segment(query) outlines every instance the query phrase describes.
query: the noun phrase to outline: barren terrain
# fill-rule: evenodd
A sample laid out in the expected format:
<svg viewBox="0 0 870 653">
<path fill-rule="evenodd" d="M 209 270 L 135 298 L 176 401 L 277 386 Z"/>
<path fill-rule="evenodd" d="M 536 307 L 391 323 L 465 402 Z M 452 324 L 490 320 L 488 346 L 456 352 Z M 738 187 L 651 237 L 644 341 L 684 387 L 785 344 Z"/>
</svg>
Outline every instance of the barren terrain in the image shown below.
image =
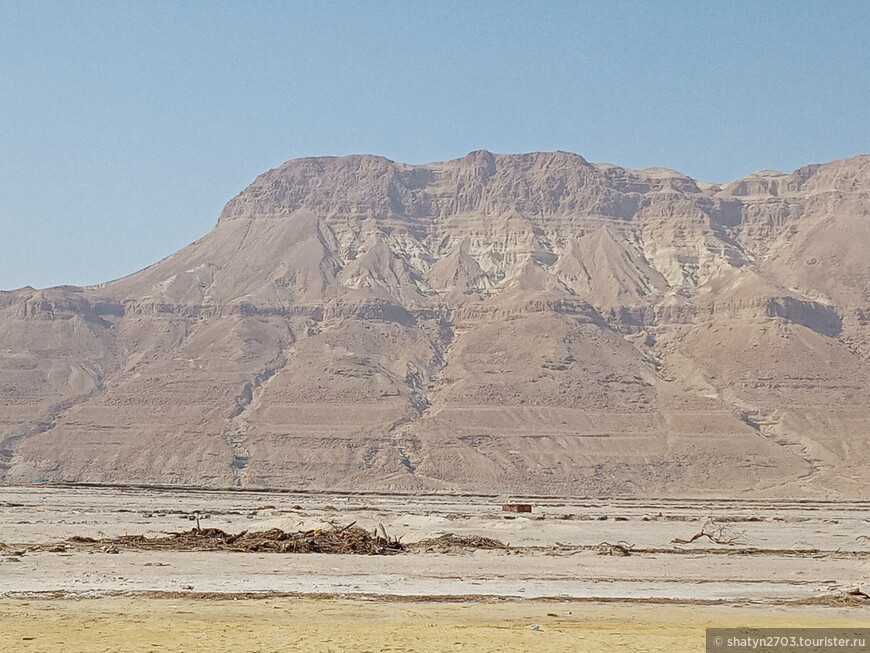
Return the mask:
<svg viewBox="0 0 870 653">
<path fill-rule="evenodd" d="M 496 603 L 364 602 L 335 599 L 280 598 L 207 602 L 177 598 L 142 601 L 123 597 L 90 601 L 31 601 L 23 604 L 0 600 L 0 617 L 3 621 L 0 649 L 3 653 L 138 653 L 142 651 L 185 653 L 280 653 L 296 651 L 438 653 L 446 651 L 471 651 L 482 653 L 522 653 L 533 651 L 572 653 L 578 651 L 664 653 L 704 653 L 705 627 L 717 626 L 774 627 L 867 627 L 867 609 L 802 607 L 795 608 L 694 606 L 508 601 Z"/>
<path fill-rule="evenodd" d="M 0 613 L 3 617 L 0 650 L 239 650 L 338 650 L 393 650 L 528 650 L 534 641 L 543 650 L 575 650 L 581 640 L 596 650 L 617 650 L 632 643 L 633 650 L 703 650 L 704 625 L 866 625 L 870 601 L 863 593 L 870 584 L 870 523 L 867 503 L 810 501 L 690 501 L 590 500 L 494 496 L 273 493 L 58 487 L 11 487 L 0 490 Z M 452 534 L 459 539 L 480 536 L 499 540 L 507 547 L 492 550 L 458 546 L 444 552 L 412 550 L 391 555 L 248 553 L 208 550 L 149 550 L 140 546 L 92 544 L 69 538 L 113 539 L 125 535 L 163 536 L 196 527 L 197 518 L 202 529 L 299 532 L 354 524 L 382 531 L 406 543 Z M 504 513 L 500 506 L 507 500 L 533 503 L 532 514 Z M 714 535 L 683 544 L 706 526 L 715 523 Z"/>
<path fill-rule="evenodd" d="M 464 596 L 654 599 L 693 601 L 784 601 L 833 595 L 861 585 L 870 573 L 870 525 L 866 503 L 731 501 L 579 501 L 532 498 L 533 514 L 503 513 L 500 497 L 350 495 L 129 490 L 81 488 L 3 488 L 0 492 L 4 550 L 0 592 L 17 595 L 59 591 L 68 595 L 138 591 L 177 591 L 189 584 L 198 592 L 270 592 L 349 595 Z M 144 550 L 121 544 L 119 553 L 105 553 L 102 545 L 67 543 L 54 551 L 46 550 L 73 537 L 108 538 L 129 534 L 153 537 L 194 528 L 197 514 L 202 527 L 254 532 L 278 528 L 290 532 L 357 524 L 373 531 L 380 523 L 388 534 L 409 543 L 446 534 L 495 538 L 511 548 L 493 550 L 461 549 L 447 553 L 411 552 L 387 556 L 317 554 L 252 554 L 221 551 Z M 737 539 L 731 544 L 719 544 L 705 537 L 690 544 L 673 543 L 673 539 L 691 539 L 711 516 Z M 629 545 L 628 556 L 601 545 L 622 543 Z"/>
</svg>

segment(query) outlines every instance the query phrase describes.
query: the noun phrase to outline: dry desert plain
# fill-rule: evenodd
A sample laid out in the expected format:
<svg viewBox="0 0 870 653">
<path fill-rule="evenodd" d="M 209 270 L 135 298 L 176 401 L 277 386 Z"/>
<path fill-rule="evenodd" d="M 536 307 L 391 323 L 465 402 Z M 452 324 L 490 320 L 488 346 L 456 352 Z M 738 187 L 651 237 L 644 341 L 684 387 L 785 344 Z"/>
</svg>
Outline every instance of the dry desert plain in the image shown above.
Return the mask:
<svg viewBox="0 0 870 653">
<path fill-rule="evenodd" d="M 706 626 L 867 626 L 870 622 L 870 601 L 862 592 L 870 588 L 870 516 L 867 502 L 828 502 L 813 500 L 600 500 L 482 495 L 399 495 L 210 491 L 145 488 L 58 486 L 0 487 L 0 651 L 549 651 L 703 651 Z M 157 538 L 196 527 L 198 516 L 200 527 L 233 533 L 280 529 L 291 533 L 356 525 L 411 543 L 452 534 L 458 538 L 486 537 L 505 543 L 506 548 L 428 546 L 388 555 L 281 553 L 157 549 L 108 541 L 128 534 Z M 500 508 L 505 501 L 532 503 L 532 514 L 508 514 Z M 711 533 L 684 544 L 699 532 Z"/>
</svg>

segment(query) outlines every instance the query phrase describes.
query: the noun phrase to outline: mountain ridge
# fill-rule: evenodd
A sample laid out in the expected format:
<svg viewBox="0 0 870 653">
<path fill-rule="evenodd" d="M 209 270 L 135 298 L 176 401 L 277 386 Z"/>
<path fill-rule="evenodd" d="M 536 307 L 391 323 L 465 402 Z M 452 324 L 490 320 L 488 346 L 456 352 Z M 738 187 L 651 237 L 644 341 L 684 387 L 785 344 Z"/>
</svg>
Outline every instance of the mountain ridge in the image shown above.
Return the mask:
<svg viewBox="0 0 870 653">
<path fill-rule="evenodd" d="M 563 152 L 510 155 L 478 151 L 452 161 L 408 165 L 369 155 L 296 159 L 261 175 L 225 206 L 211 233 L 138 273 L 94 286 L 0 291 L 0 481 L 24 483 L 33 479 L 315 488 L 437 490 L 688 496 L 721 491 L 756 496 L 870 496 L 870 447 L 862 424 L 870 414 L 870 257 L 870 156 L 862 155 L 783 173 L 762 170 L 725 184 L 708 184 L 664 168 L 630 170 Z"/>
</svg>

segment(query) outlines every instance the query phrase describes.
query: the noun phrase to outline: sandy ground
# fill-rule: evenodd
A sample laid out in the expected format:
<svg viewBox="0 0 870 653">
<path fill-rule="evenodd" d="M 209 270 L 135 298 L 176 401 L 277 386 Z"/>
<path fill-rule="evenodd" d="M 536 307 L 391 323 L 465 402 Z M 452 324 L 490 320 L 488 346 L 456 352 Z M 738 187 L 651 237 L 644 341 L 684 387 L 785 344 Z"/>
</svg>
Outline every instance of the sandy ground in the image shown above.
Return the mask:
<svg viewBox="0 0 870 653">
<path fill-rule="evenodd" d="M 378 602 L 296 599 L 221 601 L 111 598 L 96 600 L 65 600 L 22 602 L 0 601 L 0 652 L 153 652 L 240 651 L 279 652 L 291 651 L 418 652 L 471 651 L 480 652 L 559 651 L 704 651 L 706 626 L 867 626 L 869 611 L 858 608 L 725 608 L 721 607 L 517 602 L 485 603 Z"/>
<path fill-rule="evenodd" d="M 444 651 L 704 650 L 704 627 L 728 625 L 870 625 L 870 600 L 847 596 L 849 589 L 870 587 L 870 515 L 867 504 L 808 501 L 596 501 L 513 497 L 534 504 L 532 515 L 507 515 L 500 510 L 509 497 L 400 496 L 167 491 L 137 489 L 21 487 L 0 489 L 0 651 Z M 64 542 L 74 535 L 99 538 L 128 534 L 155 535 L 192 528 L 198 514 L 201 525 L 234 532 L 277 527 L 288 530 L 354 522 L 371 530 L 378 525 L 407 542 L 448 533 L 494 537 L 513 547 L 507 550 L 379 556 L 136 550 L 122 547 L 116 554 Z M 674 538 L 690 539 L 711 516 L 738 540 L 732 544 L 718 544 L 701 539 L 691 544 L 674 544 Z M 600 543 L 622 541 L 634 548 L 630 556 L 601 555 Z"/>
</svg>

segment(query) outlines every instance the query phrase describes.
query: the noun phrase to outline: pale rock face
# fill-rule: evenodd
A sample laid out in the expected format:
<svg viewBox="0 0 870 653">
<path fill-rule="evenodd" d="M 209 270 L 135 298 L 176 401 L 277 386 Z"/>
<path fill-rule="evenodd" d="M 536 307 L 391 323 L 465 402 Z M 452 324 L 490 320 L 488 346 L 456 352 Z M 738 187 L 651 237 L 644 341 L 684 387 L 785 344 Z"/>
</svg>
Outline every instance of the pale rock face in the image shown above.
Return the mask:
<svg viewBox="0 0 870 653">
<path fill-rule="evenodd" d="M 664 168 L 629 170 L 562 152 L 503 155 L 481 151 L 453 161 L 411 166 L 372 156 L 297 159 L 262 175 L 227 205 L 214 229 L 200 240 L 143 271 L 96 287 L 0 292 L 0 481 L 53 480 L 361 490 L 447 490 L 604 495 L 870 496 L 870 254 L 870 157 L 860 156 L 783 173 L 763 170 L 722 186 L 701 182 Z"/>
</svg>

